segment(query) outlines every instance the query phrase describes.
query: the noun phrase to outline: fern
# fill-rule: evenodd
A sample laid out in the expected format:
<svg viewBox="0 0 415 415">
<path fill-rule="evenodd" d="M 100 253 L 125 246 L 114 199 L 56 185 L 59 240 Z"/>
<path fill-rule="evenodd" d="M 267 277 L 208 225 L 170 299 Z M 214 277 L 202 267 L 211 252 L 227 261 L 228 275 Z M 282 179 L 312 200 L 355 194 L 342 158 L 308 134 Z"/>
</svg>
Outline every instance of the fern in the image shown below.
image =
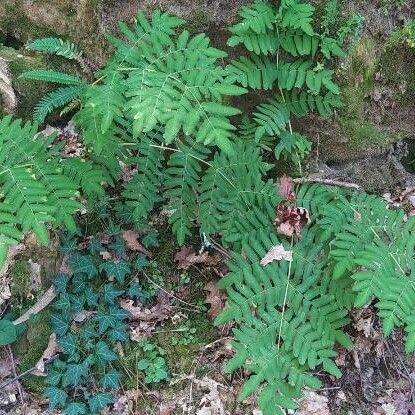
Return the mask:
<svg viewBox="0 0 415 415">
<path fill-rule="evenodd" d="M 77 76 L 56 71 L 52 70 L 33 70 L 22 73 L 21 77 L 28 79 L 46 82 L 56 83 L 66 85 L 80 85 L 85 84 L 83 80 Z"/>
<path fill-rule="evenodd" d="M 312 375 L 311 371 L 321 365 L 327 371 L 337 377 L 341 374 L 333 360 L 336 356 L 333 346 L 337 341 L 347 347 L 351 347 L 351 341 L 340 329 L 348 323 L 347 315 L 348 309 L 335 301 L 343 295 L 334 282 L 327 283 L 325 270 L 326 260 L 320 255 L 323 246 L 319 244 L 315 234 L 310 230 L 304 234 L 302 240 L 293 246 L 293 260 L 291 264 L 287 261 L 274 262 L 264 267 L 259 264 L 260 260 L 271 247 L 283 242 L 275 234 L 262 232 L 242 245 L 244 256 L 235 254 L 233 260 L 229 265 L 230 273 L 220 281 L 219 287 L 226 290 L 228 297 L 228 306 L 216 320 L 215 324 L 223 324 L 231 319 L 239 323 L 239 328 L 234 331 L 235 339 L 234 347 L 235 355 L 227 365 L 227 371 L 233 371 L 243 366 L 252 373 L 240 393 L 240 399 L 245 399 L 259 390 L 258 401 L 264 414 L 284 414 L 283 409 L 296 409 L 295 399 L 299 396 L 303 387 L 319 388 L 321 382 Z M 286 249 L 292 249 L 286 245 Z"/>
<path fill-rule="evenodd" d="M 72 102 L 77 99 L 83 94 L 85 86 L 72 86 L 70 87 L 59 88 L 48 93 L 36 104 L 33 115 L 33 119 L 40 124 L 43 123 L 47 115 L 52 112 L 56 109 L 66 105 Z"/>
<path fill-rule="evenodd" d="M 129 164 L 137 167 L 138 171 L 130 181 L 126 183 L 122 195 L 125 199 L 127 206 L 133 209 L 132 215 L 135 221 L 146 220 L 149 214 L 153 209 L 156 203 L 162 200 L 160 192 L 163 181 L 163 167 L 164 155 L 157 147 L 161 144 L 162 138 L 159 134 L 147 134 L 142 137 L 136 148 L 138 154 L 129 160 Z"/>
<path fill-rule="evenodd" d="M 260 140 L 265 134 L 278 140 L 274 152 L 279 155 L 283 152 L 288 157 L 291 149 L 295 149 L 291 158 L 299 166 L 302 159 L 309 152 L 311 144 L 306 138 L 292 134 L 291 116 L 304 116 L 314 111 L 324 116 L 329 115 L 341 105 L 338 97 L 340 90 L 334 80 L 334 70 L 330 69 L 326 61 L 335 57 L 345 57 L 345 52 L 341 48 L 346 36 L 337 36 L 331 33 L 337 14 L 337 4 L 334 0 L 327 4 L 321 22 L 322 33 L 315 30 L 316 22 L 314 7 L 308 3 L 303 3 L 297 0 L 280 0 L 278 7 L 262 0 L 257 0 L 252 5 L 243 7 L 240 13 L 240 21 L 229 29 L 232 34 L 227 43 L 231 46 L 243 44 L 251 54 L 232 61 L 228 68 L 231 78 L 246 88 L 272 90 L 282 96 L 264 104 L 260 104 L 254 114 L 254 119 L 257 123 L 256 140 Z M 286 134 L 286 126 L 290 127 L 290 135 Z"/>
<path fill-rule="evenodd" d="M 197 203 L 196 195 L 202 167 L 201 162 L 203 163 L 209 154 L 209 150 L 202 145 L 188 138 L 185 143 L 178 144 L 178 151 L 173 153 L 168 162 L 168 167 L 165 171 L 166 178 L 163 186 L 167 187 L 163 196 L 171 200 L 170 208 L 174 211 L 169 220 L 173 231 L 177 236 L 179 244 L 183 245 L 185 238 L 191 234 L 191 229 L 193 222 L 196 217 Z"/>
<path fill-rule="evenodd" d="M 1 145 L 0 160 L 0 183 L 1 189 L 0 212 L 0 260 L 2 264 L 6 256 L 8 247 L 17 243 L 26 232 L 33 231 L 42 244 L 47 244 L 49 240 L 47 226 L 49 224 L 57 225 L 64 224 L 69 230 L 75 230 L 75 224 L 72 218 L 73 213 L 81 206 L 76 196 L 80 187 L 71 176 L 67 175 L 61 167 L 57 150 L 53 144 L 54 136 L 44 137 L 38 135 L 36 124 L 27 123 L 23 125 L 20 120 L 12 120 L 10 116 L 0 119 L 0 141 Z"/>
<path fill-rule="evenodd" d="M 76 60 L 81 58 L 82 54 L 73 43 L 61 39 L 59 38 L 50 37 L 44 38 L 37 39 L 31 42 L 26 45 L 26 49 L 41 52 L 58 55 L 63 57 L 67 59 Z"/>
</svg>

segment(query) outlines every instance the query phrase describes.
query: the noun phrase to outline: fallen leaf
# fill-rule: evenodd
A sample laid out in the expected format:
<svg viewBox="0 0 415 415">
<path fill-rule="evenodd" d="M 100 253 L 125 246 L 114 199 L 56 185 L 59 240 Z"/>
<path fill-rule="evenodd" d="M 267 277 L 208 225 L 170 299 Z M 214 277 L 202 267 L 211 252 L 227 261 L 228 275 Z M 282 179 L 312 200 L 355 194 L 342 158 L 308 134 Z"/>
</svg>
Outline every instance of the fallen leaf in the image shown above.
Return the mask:
<svg viewBox="0 0 415 415">
<path fill-rule="evenodd" d="M 52 333 L 50 336 L 48 344 L 41 357 L 38 361 L 35 366 L 35 368 L 32 372 L 32 375 L 39 376 L 46 376 L 45 369 L 45 361 L 49 360 L 51 358 L 62 351 L 58 344 L 57 343 L 56 338 L 56 334 Z"/>
<path fill-rule="evenodd" d="M 301 226 L 310 223 L 309 213 L 308 213 L 307 209 L 300 207 L 293 207 L 280 203 L 277 207 L 277 216 L 275 220 L 274 224 L 278 233 L 290 237 L 294 234 L 300 237 L 301 233 Z"/>
<path fill-rule="evenodd" d="M 208 252 L 204 252 L 198 256 L 194 251 L 193 247 L 183 247 L 180 251 L 176 253 L 174 259 L 177 263 L 178 269 L 182 269 L 186 270 L 192 266 L 196 264 L 205 263 L 208 259 Z"/>
<path fill-rule="evenodd" d="M 215 282 L 211 281 L 205 285 L 204 290 L 207 291 L 205 303 L 211 306 L 208 312 L 208 315 L 211 320 L 214 320 L 219 314 L 225 306 L 226 296 L 221 290 L 219 290 Z"/>
<path fill-rule="evenodd" d="M 304 398 L 299 401 L 299 406 L 297 412 L 296 410 L 296 415 L 331 415 L 328 405 L 328 398 L 322 395 L 310 390 L 305 389 L 304 394 Z"/>
<path fill-rule="evenodd" d="M 175 407 L 175 405 L 171 404 L 168 405 L 162 404 L 159 411 L 159 415 L 172 415 Z"/>
<path fill-rule="evenodd" d="M 224 404 L 221 398 L 219 391 L 219 387 L 225 388 L 225 386 L 206 376 L 201 379 L 202 380 L 196 379 L 192 380 L 201 390 L 206 391 L 199 404 L 200 409 L 197 410 L 196 415 L 225 415 Z"/>
<path fill-rule="evenodd" d="M 261 259 L 260 263 L 263 267 L 274 261 L 279 261 L 283 260 L 292 261 L 292 251 L 286 251 L 282 244 L 272 246 L 265 256 Z"/>
<path fill-rule="evenodd" d="M 98 312 L 94 311 L 83 310 L 75 313 L 74 313 L 72 318 L 74 322 L 80 323 L 84 321 L 91 316 L 97 313 Z"/>
<path fill-rule="evenodd" d="M 295 199 L 294 187 L 294 183 L 292 179 L 286 175 L 284 174 L 280 180 L 280 183 L 278 187 L 279 192 L 282 197 L 286 200 L 293 202 Z"/>
<path fill-rule="evenodd" d="M 120 305 L 122 308 L 130 313 L 130 321 L 133 323 L 129 325 L 131 330 L 130 337 L 132 341 L 139 341 L 149 336 L 154 330 L 158 323 L 167 319 L 173 314 L 173 310 L 170 297 L 162 291 L 160 291 L 157 297 L 157 302 L 153 307 L 149 308 L 144 307 L 142 304 L 134 305 L 133 300 L 120 299 Z"/>
<path fill-rule="evenodd" d="M 122 236 L 128 248 L 131 250 L 142 253 L 150 258 L 153 254 L 145 248 L 138 240 L 138 235 L 135 231 L 131 230 L 123 230 L 122 232 Z"/>
</svg>

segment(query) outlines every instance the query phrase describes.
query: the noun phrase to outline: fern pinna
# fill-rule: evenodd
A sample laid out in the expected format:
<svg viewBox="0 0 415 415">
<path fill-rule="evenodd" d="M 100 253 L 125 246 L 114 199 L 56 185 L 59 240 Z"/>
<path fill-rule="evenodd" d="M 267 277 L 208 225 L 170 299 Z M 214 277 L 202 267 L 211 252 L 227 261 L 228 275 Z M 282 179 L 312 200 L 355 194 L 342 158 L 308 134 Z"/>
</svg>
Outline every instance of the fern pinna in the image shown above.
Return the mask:
<svg viewBox="0 0 415 415">
<path fill-rule="evenodd" d="M 311 145 L 305 143 L 306 137 L 293 133 L 291 123 L 291 116 L 301 117 L 311 112 L 315 112 L 323 116 L 328 116 L 341 106 L 340 91 L 334 80 L 334 71 L 330 67 L 330 60 L 336 57 L 345 57 L 343 46 L 345 40 L 344 31 L 351 27 L 351 19 L 335 32 L 333 28 L 338 16 L 337 4 L 336 0 L 329 0 L 320 22 L 315 18 L 315 8 L 311 4 L 297 0 L 281 0 L 277 6 L 263 0 L 255 0 L 253 4 L 241 8 L 240 21 L 230 28 L 232 34 L 227 43 L 232 47 L 243 44 L 249 53 L 230 63 L 228 70 L 242 86 L 254 89 L 272 90 L 275 95 L 269 102 L 258 106 L 254 114 L 254 119 L 257 124 L 255 138 L 259 143 L 264 138 L 272 137 L 274 141 L 280 141 L 275 150 L 276 159 L 282 157 L 291 158 L 297 165 L 309 150 Z M 315 30 L 320 26 L 322 31 Z"/>
<path fill-rule="evenodd" d="M 36 124 L 28 123 L 23 124 L 21 120 L 14 120 L 8 115 L 0 120 L 0 140 L 1 144 L 0 159 L 0 184 L 1 188 L 0 211 L 0 264 L 4 261 L 9 247 L 18 243 L 26 232 L 33 231 L 42 244 L 48 244 L 48 224 L 57 225 L 63 224 L 69 229 L 75 230 L 73 215 L 80 207 L 79 196 L 80 191 L 87 193 L 93 197 L 101 194 L 102 190 L 100 185 L 104 180 L 102 173 L 91 164 L 86 162 L 81 162 L 84 167 L 85 177 L 82 178 L 71 172 L 74 161 L 66 160 L 59 154 L 60 146 L 53 144 L 56 134 L 45 137 L 38 131 Z"/>
</svg>

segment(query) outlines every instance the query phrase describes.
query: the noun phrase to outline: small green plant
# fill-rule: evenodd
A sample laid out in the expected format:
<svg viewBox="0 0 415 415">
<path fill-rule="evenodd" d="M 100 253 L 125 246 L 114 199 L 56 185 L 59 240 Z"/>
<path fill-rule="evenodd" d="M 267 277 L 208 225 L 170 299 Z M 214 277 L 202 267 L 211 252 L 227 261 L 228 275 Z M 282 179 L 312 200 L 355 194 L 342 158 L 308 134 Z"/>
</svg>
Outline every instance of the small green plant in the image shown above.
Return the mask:
<svg viewBox="0 0 415 415">
<path fill-rule="evenodd" d="M 76 226 L 73 217 L 74 213 L 81 207 L 80 194 L 93 199 L 104 194 L 101 184 L 105 179 L 100 170 L 92 163 L 75 158 L 65 158 L 60 155 L 60 145 L 54 143 L 57 134 L 45 136 L 38 132 L 38 125 L 28 122 L 23 124 L 21 120 L 13 120 L 10 115 L 0 119 L 0 140 L 1 144 L 0 159 L 0 266 L 4 263 L 9 247 L 17 244 L 27 232 L 34 232 L 39 242 L 44 245 L 49 244 L 49 237 L 48 226 L 56 226 L 63 225 L 70 230 L 75 230 Z"/>
<path fill-rule="evenodd" d="M 78 248 L 78 238 L 74 235 L 68 235 L 63 239 L 61 249 L 69 257 L 68 262 L 74 275 L 60 274 L 54 279 L 54 286 L 58 295 L 52 306 L 53 310 L 50 320 L 62 353 L 50 366 L 47 374 L 45 394 L 49 399 L 50 408 L 63 409 L 66 414 L 98 413 L 113 401 L 111 392 L 118 389 L 123 375 L 117 368 L 118 355 L 115 346 L 119 342 L 124 343 L 129 340 L 126 323 L 129 313 L 118 305 L 122 297 L 135 298 L 141 295 L 137 281 L 128 280 L 133 271 L 133 264 L 121 258 L 125 255 L 126 249 L 118 234 L 115 233 L 105 240 L 105 249 L 111 258 L 104 260 L 99 256 L 103 249 L 102 244 L 96 237 L 90 238 L 84 248 Z"/>
<path fill-rule="evenodd" d="M 187 323 L 186 323 L 178 329 L 174 331 L 181 334 L 179 335 L 173 335 L 171 339 L 172 344 L 175 345 L 186 345 L 193 344 L 197 343 L 197 336 L 196 338 L 197 329 L 193 327 L 192 327 Z"/>
<path fill-rule="evenodd" d="M 165 352 L 162 348 L 151 342 L 147 340 L 143 340 L 145 341 L 141 341 L 139 345 L 143 352 L 143 358 L 137 362 L 137 369 L 144 373 L 144 379 L 145 383 L 158 383 L 164 380 L 168 380 L 170 376 L 168 371 L 167 364 L 165 357 Z"/>
<path fill-rule="evenodd" d="M 35 107 L 33 117 L 36 122 L 43 123 L 47 115 L 56 109 L 72 103 L 79 99 L 86 89 L 87 81 L 79 76 L 53 70 L 33 70 L 22 73 L 21 77 L 28 79 L 52 83 L 57 84 L 62 86 L 46 94 Z M 87 63 L 83 58 L 82 54 L 73 43 L 57 38 L 41 38 L 33 41 L 26 45 L 26 49 L 55 55 L 78 62 L 83 68 L 87 68 Z M 74 106 L 70 105 L 71 109 Z"/>
<path fill-rule="evenodd" d="M 309 3 L 292 0 L 283 0 L 276 6 L 262 0 L 256 0 L 252 5 L 242 7 L 240 14 L 242 20 L 230 28 L 232 35 L 227 42 L 231 47 L 243 45 L 250 54 L 233 61 L 228 67 L 229 71 L 242 86 L 257 90 L 271 90 L 275 96 L 266 103 L 259 105 L 254 113 L 251 129 L 251 138 L 260 144 L 277 142 L 274 152 L 277 159 L 284 158 L 292 159 L 301 172 L 301 161 L 310 151 L 311 145 L 306 137 L 293 131 L 291 119 L 295 117 L 303 117 L 313 111 L 325 117 L 330 115 L 341 106 L 340 91 L 334 80 L 335 72 L 330 66 L 334 58 L 343 58 L 346 54 L 343 48 L 347 37 L 356 31 L 356 22 L 361 20 L 357 16 L 353 16 L 336 30 L 334 28 L 339 15 L 337 0 L 328 0 L 318 29 L 314 6 Z"/>
</svg>

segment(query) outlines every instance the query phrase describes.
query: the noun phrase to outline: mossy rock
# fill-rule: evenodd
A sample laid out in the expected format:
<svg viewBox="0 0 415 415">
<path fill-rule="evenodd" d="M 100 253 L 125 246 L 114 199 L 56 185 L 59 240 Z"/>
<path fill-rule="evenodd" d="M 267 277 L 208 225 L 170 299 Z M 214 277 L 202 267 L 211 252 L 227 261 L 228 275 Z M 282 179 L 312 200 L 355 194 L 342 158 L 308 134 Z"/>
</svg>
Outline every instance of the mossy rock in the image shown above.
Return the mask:
<svg viewBox="0 0 415 415">
<path fill-rule="evenodd" d="M 20 78 L 20 76 L 23 72 L 36 69 L 46 69 L 51 68 L 45 57 L 39 55 L 35 56 L 27 53 L 18 51 L 12 48 L 0 45 L 0 58 L 3 58 L 8 64 L 10 75 L 12 82 L 12 86 L 17 98 L 17 107 L 15 110 L 15 115 L 20 118 L 27 120 L 31 119 L 34 107 L 37 103 L 52 87 L 44 83 Z"/>
<path fill-rule="evenodd" d="M 14 350 L 18 363 L 18 369 L 20 373 L 34 367 L 42 355 L 48 344 L 52 329 L 49 320 L 49 312 L 44 310 L 29 320 L 27 330 L 21 337 L 14 346 Z M 44 378 L 28 374 L 22 378 L 22 384 L 32 392 L 41 393 L 44 388 Z"/>
</svg>

